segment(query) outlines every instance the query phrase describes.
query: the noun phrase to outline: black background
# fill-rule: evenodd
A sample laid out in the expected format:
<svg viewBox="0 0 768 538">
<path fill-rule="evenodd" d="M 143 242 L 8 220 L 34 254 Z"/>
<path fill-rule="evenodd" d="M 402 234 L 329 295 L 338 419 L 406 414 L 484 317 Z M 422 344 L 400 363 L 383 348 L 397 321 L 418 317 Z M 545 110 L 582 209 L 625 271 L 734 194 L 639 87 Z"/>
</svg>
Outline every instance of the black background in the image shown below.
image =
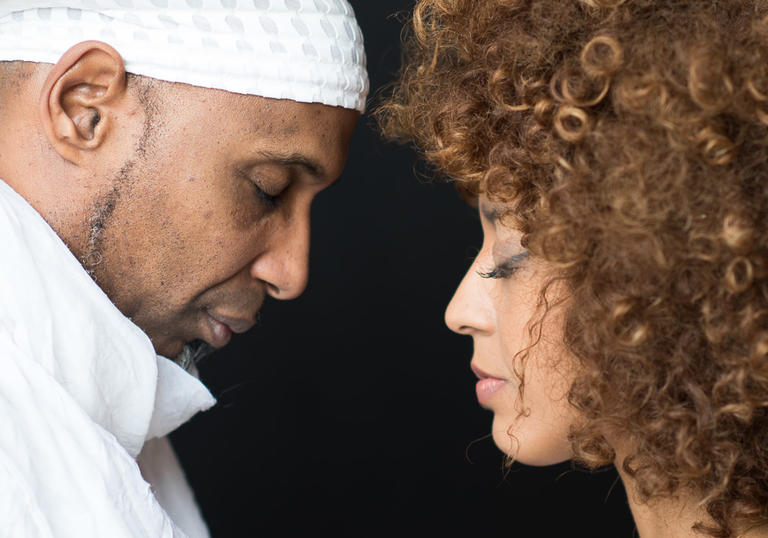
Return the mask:
<svg viewBox="0 0 768 538">
<path fill-rule="evenodd" d="M 314 207 L 310 287 L 298 301 L 268 302 L 262 312 L 262 324 L 201 364 L 201 377 L 220 402 L 171 436 L 214 537 L 290 537 L 328 535 L 340 537 L 525 536 L 629 537 L 634 534 L 623 490 L 613 469 L 597 473 L 574 470 L 569 463 L 545 468 L 504 467 L 502 455 L 488 436 L 492 415 L 477 405 L 469 362 L 472 352 L 471 339 L 451 334 L 443 324 L 443 310 L 481 241 L 479 220 L 447 183 L 415 178 L 420 168 L 411 150 L 381 141 L 370 116 L 362 117 L 345 171 L 339 182 L 319 196 Z M 404 0 L 352 0 L 365 37 L 373 94 L 394 77 L 400 61 L 399 44 L 403 15 L 413 4 Z"/>
</svg>

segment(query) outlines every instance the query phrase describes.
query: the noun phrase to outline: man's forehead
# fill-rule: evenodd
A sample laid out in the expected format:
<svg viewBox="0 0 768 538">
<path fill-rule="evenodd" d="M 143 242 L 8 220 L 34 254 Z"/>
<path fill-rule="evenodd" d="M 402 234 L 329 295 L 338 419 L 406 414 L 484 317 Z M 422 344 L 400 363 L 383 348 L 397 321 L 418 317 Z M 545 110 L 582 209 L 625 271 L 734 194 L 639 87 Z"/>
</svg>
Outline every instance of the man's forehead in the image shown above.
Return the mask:
<svg viewBox="0 0 768 538">
<path fill-rule="evenodd" d="M 224 150 L 236 155 L 247 156 L 248 161 L 294 168 L 323 183 L 339 175 L 359 113 L 352 110 L 315 103 L 302 103 L 285 99 L 276 99 L 236 94 L 220 90 L 203 89 L 185 85 L 169 85 L 181 91 L 167 90 L 172 94 L 177 93 L 166 113 L 170 114 L 170 121 L 177 122 L 175 129 L 183 131 L 191 124 L 202 126 L 202 130 L 191 130 L 204 138 L 188 139 L 191 145 L 200 144 L 212 151 Z"/>
<path fill-rule="evenodd" d="M 306 103 L 288 99 L 277 99 L 251 95 L 245 95 L 219 90 L 203 89 L 186 86 L 211 105 L 209 108 L 212 121 L 218 119 L 224 122 L 232 122 L 233 118 L 237 118 L 237 126 L 245 132 L 281 138 L 300 137 L 307 134 L 324 137 L 332 137 L 350 121 L 356 119 L 359 114 L 355 111 L 336 106 L 331 106 L 318 103 Z M 189 102 L 189 97 L 180 95 L 181 105 L 186 106 Z"/>
<path fill-rule="evenodd" d="M 340 167 L 347 152 L 352 132 L 358 116 L 357 112 L 341 108 L 314 104 L 289 102 L 283 104 L 284 108 L 296 112 L 283 114 L 272 108 L 272 114 L 260 124 L 256 122 L 255 129 L 251 130 L 254 140 L 265 143 L 257 152 L 264 160 L 285 166 L 299 169 L 306 174 L 321 182 L 334 178 L 340 174 Z"/>
</svg>

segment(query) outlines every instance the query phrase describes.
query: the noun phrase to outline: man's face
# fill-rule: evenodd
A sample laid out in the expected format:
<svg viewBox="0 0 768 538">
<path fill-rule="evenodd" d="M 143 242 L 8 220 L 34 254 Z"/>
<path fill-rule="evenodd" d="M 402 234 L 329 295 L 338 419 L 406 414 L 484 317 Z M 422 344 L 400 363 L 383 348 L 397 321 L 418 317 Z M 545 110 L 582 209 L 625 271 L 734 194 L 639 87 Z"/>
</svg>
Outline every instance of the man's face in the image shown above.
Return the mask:
<svg viewBox="0 0 768 538">
<path fill-rule="evenodd" d="M 242 332 L 252 326 L 267 294 L 280 299 L 291 299 L 302 293 L 307 281 L 311 203 L 316 194 L 337 179 L 343 168 L 358 112 L 323 105 L 262 98 L 176 84 L 162 85 L 155 92 L 160 98 L 148 108 L 147 130 L 133 157 L 111 181 L 112 188 L 98 197 L 84 232 L 89 239 L 83 263 L 118 308 L 149 335 L 157 352 L 173 358 L 186 343 L 200 338 L 217 348 L 227 344 L 233 332 Z"/>
</svg>

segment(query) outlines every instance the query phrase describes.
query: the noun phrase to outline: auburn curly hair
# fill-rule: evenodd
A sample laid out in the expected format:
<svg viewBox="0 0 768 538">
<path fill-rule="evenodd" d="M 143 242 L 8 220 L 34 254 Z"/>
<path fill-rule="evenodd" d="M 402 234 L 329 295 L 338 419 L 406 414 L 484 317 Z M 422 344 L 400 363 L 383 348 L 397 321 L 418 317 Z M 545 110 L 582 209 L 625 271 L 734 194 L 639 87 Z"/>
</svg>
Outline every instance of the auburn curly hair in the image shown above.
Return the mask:
<svg viewBox="0 0 768 538">
<path fill-rule="evenodd" d="M 400 77 L 376 113 L 385 135 L 414 143 L 436 169 L 456 181 L 462 191 L 510 204 L 509 224 L 519 229 L 530 252 L 551 264 L 568 289 L 563 341 L 580 366 L 568 399 L 586 418 L 570 435 L 577 460 L 591 467 L 617 463 L 632 477 L 643 500 L 691 492 L 700 499 L 712 521 L 698 522 L 693 529 L 715 537 L 732 537 L 736 523 L 768 518 L 768 0 L 419 0 L 405 41 L 405 57 Z M 630 439 L 633 453 L 620 463 L 603 434 L 609 430 Z"/>
</svg>

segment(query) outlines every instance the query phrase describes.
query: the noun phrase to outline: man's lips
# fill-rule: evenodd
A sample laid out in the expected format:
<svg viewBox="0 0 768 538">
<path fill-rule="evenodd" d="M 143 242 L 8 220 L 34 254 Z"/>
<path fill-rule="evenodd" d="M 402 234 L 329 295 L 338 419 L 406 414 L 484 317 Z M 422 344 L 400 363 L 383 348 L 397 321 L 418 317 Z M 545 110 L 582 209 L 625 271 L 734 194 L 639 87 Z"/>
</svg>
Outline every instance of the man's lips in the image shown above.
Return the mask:
<svg viewBox="0 0 768 538">
<path fill-rule="evenodd" d="M 255 322 L 251 319 L 231 317 L 219 314 L 206 310 L 206 316 L 209 328 L 209 342 L 213 347 L 218 348 L 226 346 L 231 339 L 233 333 L 241 334 L 247 331 L 255 325 Z"/>
<path fill-rule="evenodd" d="M 246 332 L 252 328 L 255 324 L 252 318 L 239 318 L 226 316 L 208 311 L 208 315 L 216 321 L 226 326 L 234 333 L 241 334 Z"/>
<path fill-rule="evenodd" d="M 482 370 L 474 364 L 471 364 L 471 368 L 479 380 L 476 385 L 476 392 L 478 400 L 481 405 L 486 406 L 494 395 L 508 383 L 506 379 L 494 377 Z"/>
</svg>

